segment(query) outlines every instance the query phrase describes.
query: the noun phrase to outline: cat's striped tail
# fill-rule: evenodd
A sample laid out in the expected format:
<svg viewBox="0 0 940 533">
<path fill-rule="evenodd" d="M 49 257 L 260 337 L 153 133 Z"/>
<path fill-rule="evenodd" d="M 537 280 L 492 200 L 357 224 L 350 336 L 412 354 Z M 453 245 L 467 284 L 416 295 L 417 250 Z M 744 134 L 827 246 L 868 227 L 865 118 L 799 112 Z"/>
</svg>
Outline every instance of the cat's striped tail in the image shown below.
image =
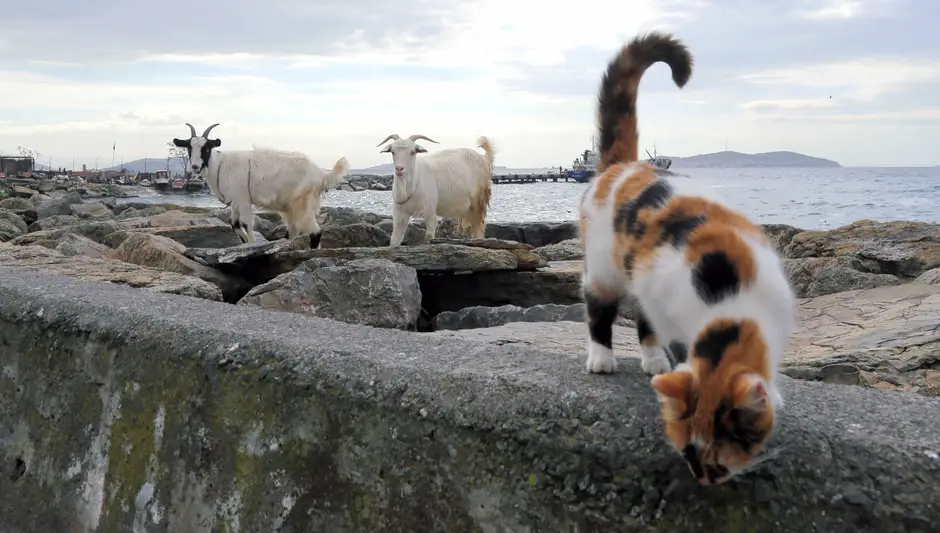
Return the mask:
<svg viewBox="0 0 940 533">
<path fill-rule="evenodd" d="M 636 111 L 637 92 L 640 81 L 645 71 L 656 62 L 664 62 L 671 68 L 673 81 L 680 89 L 687 83 L 692 73 L 693 59 L 687 48 L 681 41 L 666 33 L 652 32 L 637 37 L 623 47 L 618 55 L 610 62 L 601 82 L 598 99 L 598 115 L 600 134 L 600 158 L 597 171 L 602 172 L 605 167 L 618 162 L 629 162 L 638 160 L 638 135 Z"/>
</svg>

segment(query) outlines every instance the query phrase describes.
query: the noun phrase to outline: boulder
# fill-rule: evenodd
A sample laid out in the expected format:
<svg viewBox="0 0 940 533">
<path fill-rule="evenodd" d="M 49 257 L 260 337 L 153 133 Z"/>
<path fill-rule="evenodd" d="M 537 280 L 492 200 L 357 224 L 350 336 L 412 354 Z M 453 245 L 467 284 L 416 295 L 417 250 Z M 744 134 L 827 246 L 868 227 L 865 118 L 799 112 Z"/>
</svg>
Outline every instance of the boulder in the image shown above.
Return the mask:
<svg viewBox="0 0 940 533">
<path fill-rule="evenodd" d="M 29 232 L 33 232 L 46 230 L 71 226 L 79 223 L 79 218 L 70 214 L 68 215 L 55 215 L 38 219 L 29 225 Z"/>
<path fill-rule="evenodd" d="M 323 206 L 320 211 L 320 218 L 322 227 L 343 226 L 358 223 L 377 224 L 387 218 L 380 215 L 355 208 Z"/>
<path fill-rule="evenodd" d="M 796 234 L 786 248 L 786 256 L 792 258 L 819 257 L 850 257 L 858 260 L 863 271 L 879 274 L 890 274 L 910 280 L 933 268 L 940 267 L 940 224 L 906 221 L 879 222 L 871 220 L 860 220 L 833 230 L 821 231 L 806 231 Z"/>
<path fill-rule="evenodd" d="M 493 223 L 487 224 L 485 236 L 506 240 L 512 240 L 529 244 L 537 248 L 551 244 L 578 238 L 578 222 L 570 221 L 557 223 Z"/>
<path fill-rule="evenodd" d="M 244 280 L 223 273 L 217 270 L 199 263 L 183 255 L 186 250 L 185 246 L 169 238 L 153 234 L 130 232 L 119 246 L 108 254 L 109 258 L 143 266 L 197 277 L 214 284 L 219 287 L 226 301 L 234 302 L 243 296 L 250 288 Z"/>
<path fill-rule="evenodd" d="M 919 284 L 936 285 L 940 285 L 940 268 L 936 268 L 925 272 L 915 279 L 913 283 Z"/>
<path fill-rule="evenodd" d="M 149 224 L 148 219 L 136 218 L 119 221 L 115 220 L 81 222 L 77 224 L 32 232 L 22 235 L 10 242 L 17 245 L 31 245 L 43 240 L 56 240 L 65 233 L 73 233 L 84 236 L 96 242 L 113 247 L 107 237 L 116 232 L 144 228 Z"/>
<path fill-rule="evenodd" d="M 165 212 L 168 210 L 162 206 L 155 205 L 138 208 L 128 208 L 122 209 L 116 217 L 119 220 L 140 217 L 151 217 Z"/>
<path fill-rule="evenodd" d="M 446 329 L 451 330 L 493 327 L 512 322 L 543 322 L 574 321 L 579 322 L 584 320 L 584 303 L 567 305 L 551 304 L 539 305 L 527 308 L 510 305 L 496 307 L 476 306 L 464 308 L 458 311 L 441 313 L 433 318 L 433 329 L 438 330 Z"/>
<path fill-rule="evenodd" d="M 786 248 L 791 242 L 793 237 L 805 230 L 784 224 L 761 224 L 762 228 L 765 233 L 772 241 L 779 253 L 783 254 Z"/>
<path fill-rule="evenodd" d="M 340 226 L 323 226 L 319 247 L 324 248 L 379 247 L 388 246 L 390 241 L 389 234 L 374 225 L 363 222 L 357 222 Z"/>
<path fill-rule="evenodd" d="M 92 203 L 74 204 L 69 206 L 72 214 L 80 219 L 109 219 L 114 218 L 114 214 L 109 207 L 99 202 Z"/>
<path fill-rule="evenodd" d="M 37 195 L 37 193 L 31 189 L 27 187 L 19 186 L 13 186 L 12 189 L 12 193 L 15 197 L 27 199 L 35 198 Z"/>
<path fill-rule="evenodd" d="M 243 243 L 233 228 L 217 219 L 213 219 L 217 223 L 211 223 L 175 226 L 145 227 L 123 229 L 108 235 L 105 244 L 117 248 L 130 232 L 146 233 L 169 238 L 187 247 L 202 248 L 228 248 Z M 262 240 L 262 236 L 256 234 L 256 238 Z"/>
<path fill-rule="evenodd" d="M 253 305 L 269 309 L 304 314 L 351 323 L 386 328 L 415 329 L 421 310 L 421 294 L 416 271 L 408 266 L 382 259 L 345 260 L 334 258 L 319 258 L 309 260 L 293 271 L 277 277 L 265 284 L 255 287 L 238 302 L 243 305 Z"/>
<path fill-rule="evenodd" d="M 222 300 L 222 294 L 217 286 L 195 277 L 144 267 L 120 261 L 103 258 L 94 258 L 78 256 L 67 257 L 56 251 L 40 246 L 0 246 L 0 266 L 10 266 L 43 273 L 67 276 L 88 281 L 117 283 L 158 292 L 177 294 L 213 300 Z"/>
<path fill-rule="evenodd" d="M 53 238 L 34 241 L 33 245 L 42 246 L 57 251 L 67 257 L 75 256 L 96 257 L 103 257 L 110 249 L 106 246 L 96 242 L 86 237 L 72 233 L 64 232 L 66 233 L 56 233 Z"/>
<path fill-rule="evenodd" d="M 71 206 L 77 204 L 85 203 L 78 192 L 70 192 L 61 198 L 52 200 L 44 200 L 37 205 L 37 213 L 39 218 L 44 218 L 56 215 L 68 215 L 72 214 Z"/>
<path fill-rule="evenodd" d="M 7 198 L 0 201 L 0 208 L 8 210 L 24 210 L 35 209 L 34 203 L 27 198 L 13 197 L 11 198 Z"/>
<path fill-rule="evenodd" d="M 878 274 L 860 271 L 851 267 L 858 263 L 847 256 L 837 258 L 833 257 L 789 259 L 783 260 L 785 270 L 798 297 L 812 297 L 852 290 L 873 288 L 883 286 L 898 285 L 902 282 L 898 277 L 891 274 Z"/>
<path fill-rule="evenodd" d="M 583 259 L 584 251 L 583 246 L 580 239 L 569 239 L 561 242 L 536 248 L 536 253 L 547 262 L 564 261 L 579 260 Z"/>
<path fill-rule="evenodd" d="M 24 234 L 28 231 L 28 226 L 22 217 L 6 209 L 0 209 L 0 242 L 4 242 L 9 241 Z"/>
</svg>

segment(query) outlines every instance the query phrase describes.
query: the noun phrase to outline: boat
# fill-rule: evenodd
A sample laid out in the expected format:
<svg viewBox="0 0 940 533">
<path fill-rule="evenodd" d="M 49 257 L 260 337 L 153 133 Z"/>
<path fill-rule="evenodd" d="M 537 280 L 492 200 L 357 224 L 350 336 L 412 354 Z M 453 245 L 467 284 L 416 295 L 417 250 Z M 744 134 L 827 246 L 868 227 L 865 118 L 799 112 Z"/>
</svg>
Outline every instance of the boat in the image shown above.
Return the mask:
<svg viewBox="0 0 940 533">
<path fill-rule="evenodd" d="M 585 183 L 591 180 L 596 172 L 597 164 L 599 160 L 599 154 L 596 149 L 593 137 L 591 149 L 585 149 L 581 155 L 573 161 L 572 168 L 567 170 L 565 173 L 566 178 L 571 179 L 579 183 Z"/>
<path fill-rule="evenodd" d="M 186 184 L 186 180 L 182 178 L 176 178 L 172 180 L 171 186 L 172 190 L 176 190 L 177 191 L 185 189 Z"/>
<path fill-rule="evenodd" d="M 667 170 L 671 167 L 672 161 L 671 159 L 663 156 L 658 155 L 656 151 L 656 146 L 654 142 L 653 151 L 652 155 L 647 149 L 646 152 L 649 157 L 646 162 L 651 164 L 662 170 Z"/>
<path fill-rule="evenodd" d="M 138 183 L 139 186 L 145 187 L 149 187 L 153 184 L 152 183 L 149 179 L 145 178 L 141 179 Z"/>
<path fill-rule="evenodd" d="M 153 181 L 153 185 L 155 189 L 160 190 L 167 190 L 170 186 L 170 182 L 167 170 L 159 170 L 154 173 L 155 177 Z"/>
<path fill-rule="evenodd" d="M 200 192 L 206 190 L 206 182 L 202 179 L 198 177 L 192 177 L 187 179 L 185 183 L 185 189 L 189 192 Z"/>
</svg>

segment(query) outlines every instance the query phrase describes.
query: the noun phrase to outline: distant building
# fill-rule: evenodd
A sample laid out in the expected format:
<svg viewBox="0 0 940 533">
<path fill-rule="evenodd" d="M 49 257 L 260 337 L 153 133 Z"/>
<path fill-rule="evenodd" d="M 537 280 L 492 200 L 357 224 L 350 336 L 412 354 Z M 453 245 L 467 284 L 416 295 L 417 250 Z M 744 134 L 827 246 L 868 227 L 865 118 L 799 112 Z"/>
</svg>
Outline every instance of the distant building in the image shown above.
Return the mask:
<svg viewBox="0 0 940 533">
<path fill-rule="evenodd" d="M 0 173 L 11 175 L 16 175 L 21 172 L 31 172 L 34 170 L 35 162 L 32 157 L 24 156 L 0 156 Z"/>
</svg>

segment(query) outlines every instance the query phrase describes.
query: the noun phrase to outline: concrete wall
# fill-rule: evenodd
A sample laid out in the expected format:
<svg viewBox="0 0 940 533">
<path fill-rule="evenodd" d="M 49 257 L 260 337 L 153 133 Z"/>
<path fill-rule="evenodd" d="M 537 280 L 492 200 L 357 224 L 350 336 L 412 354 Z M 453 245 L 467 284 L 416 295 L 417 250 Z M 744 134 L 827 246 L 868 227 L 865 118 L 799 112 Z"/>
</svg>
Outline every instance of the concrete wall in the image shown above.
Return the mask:
<svg viewBox="0 0 940 533">
<path fill-rule="evenodd" d="M 752 531 L 756 532 L 929 531 L 940 521 L 940 400 L 860 388 L 782 380 L 788 404 L 772 446 L 783 451 L 761 471 L 711 490 L 698 487 L 678 456 L 665 447 L 652 393 L 634 360 L 611 378 L 585 375 L 582 352 L 565 359 L 544 356 L 518 343 L 495 348 L 427 338 L 415 333 L 372 329 L 301 316 L 0 268 L 0 532 L 423 532 Z"/>
</svg>

